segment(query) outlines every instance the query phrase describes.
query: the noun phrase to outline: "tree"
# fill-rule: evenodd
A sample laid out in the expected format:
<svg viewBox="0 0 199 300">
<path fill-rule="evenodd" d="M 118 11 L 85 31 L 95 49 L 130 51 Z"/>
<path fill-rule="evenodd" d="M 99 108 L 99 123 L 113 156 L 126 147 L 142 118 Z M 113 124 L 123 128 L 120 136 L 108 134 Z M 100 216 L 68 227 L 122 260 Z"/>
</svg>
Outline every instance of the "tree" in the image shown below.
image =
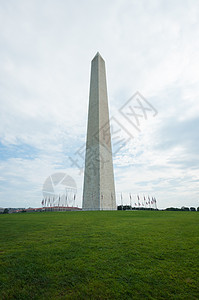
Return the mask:
<svg viewBox="0 0 199 300">
<path fill-rule="evenodd" d="M 117 206 L 117 210 L 123 210 L 123 206 L 122 205 L 118 205 L 120 206 Z"/>
<path fill-rule="evenodd" d="M 195 207 L 190 207 L 190 211 L 196 211 Z"/>
<path fill-rule="evenodd" d="M 189 208 L 188 207 L 184 207 L 184 206 L 180 209 L 183 211 L 189 211 Z"/>
<path fill-rule="evenodd" d="M 7 208 L 5 208 L 3 212 L 3 214 L 8 214 L 9 213 L 9 209 Z"/>
<path fill-rule="evenodd" d="M 165 209 L 168 211 L 180 211 L 181 209 L 173 207 L 170 207 Z"/>
</svg>

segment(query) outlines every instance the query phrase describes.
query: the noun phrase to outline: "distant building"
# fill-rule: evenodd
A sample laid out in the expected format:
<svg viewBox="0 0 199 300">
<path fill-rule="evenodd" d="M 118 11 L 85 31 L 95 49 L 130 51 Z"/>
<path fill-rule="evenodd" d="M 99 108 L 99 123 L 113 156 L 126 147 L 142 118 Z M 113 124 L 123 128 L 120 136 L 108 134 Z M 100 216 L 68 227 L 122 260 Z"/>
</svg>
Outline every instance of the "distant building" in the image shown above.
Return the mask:
<svg viewBox="0 0 199 300">
<path fill-rule="evenodd" d="M 54 206 L 52 207 L 43 207 L 43 210 L 46 211 L 81 211 L 82 209 L 77 207 L 73 207 L 59 206 Z"/>
</svg>

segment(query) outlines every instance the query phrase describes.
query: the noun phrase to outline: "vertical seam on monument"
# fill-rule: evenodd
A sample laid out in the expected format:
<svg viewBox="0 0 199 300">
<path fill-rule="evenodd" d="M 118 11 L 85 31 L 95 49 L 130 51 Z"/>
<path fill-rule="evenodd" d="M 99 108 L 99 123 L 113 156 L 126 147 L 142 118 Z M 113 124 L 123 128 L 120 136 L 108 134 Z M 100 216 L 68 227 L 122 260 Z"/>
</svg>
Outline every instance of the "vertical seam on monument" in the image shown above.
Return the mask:
<svg viewBox="0 0 199 300">
<path fill-rule="evenodd" d="M 98 53 L 97 59 L 98 65 L 97 63 L 98 69 L 98 142 L 99 140 L 98 147 L 98 159 L 99 163 L 98 167 L 99 185 L 99 210 L 101 210 L 102 199 L 100 198 L 102 197 L 101 192 L 101 181 L 100 172 L 101 168 L 100 153 L 100 126 L 99 128 L 100 124 L 100 101 L 101 97 L 100 92 L 100 60 L 99 51 Z"/>
</svg>

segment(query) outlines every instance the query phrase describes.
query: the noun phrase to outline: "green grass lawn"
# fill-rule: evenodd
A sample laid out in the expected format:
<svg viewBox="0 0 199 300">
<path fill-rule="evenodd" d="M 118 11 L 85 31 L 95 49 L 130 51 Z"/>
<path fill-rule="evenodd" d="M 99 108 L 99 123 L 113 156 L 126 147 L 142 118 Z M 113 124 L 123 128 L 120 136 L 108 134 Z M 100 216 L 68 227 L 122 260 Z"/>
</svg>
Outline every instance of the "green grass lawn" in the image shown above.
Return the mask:
<svg viewBox="0 0 199 300">
<path fill-rule="evenodd" d="M 1 260 L 0 279 L 0 299 L 129 299 L 199 299 L 199 212 L 134 211 L 85 212 L 62 212 L 28 213 L 0 215 L 0 256 Z"/>
</svg>

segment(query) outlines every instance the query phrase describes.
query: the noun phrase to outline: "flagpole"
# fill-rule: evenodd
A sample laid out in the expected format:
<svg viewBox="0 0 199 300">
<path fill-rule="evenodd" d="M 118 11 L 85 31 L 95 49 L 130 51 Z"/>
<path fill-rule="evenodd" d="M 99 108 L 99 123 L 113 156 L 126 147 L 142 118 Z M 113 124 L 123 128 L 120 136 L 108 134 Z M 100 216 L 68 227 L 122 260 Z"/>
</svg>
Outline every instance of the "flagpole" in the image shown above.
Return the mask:
<svg viewBox="0 0 199 300">
<path fill-rule="evenodd" d="M 137 204 L 135 199 L 134 205 L 136 209 L 137 208 Z M 136 197 L 136 196 L 135 195 L 135 197 Z"/>
<path fill-rule="evenodd" d="M 68 195 L 66 191 L 66 207 L 68 207 Z"/>
<path fill-rule="evenodd" d="M 129 194 L 130 200 L 130 210 L 132 210 L 132 204 L 131 197 L 131 193 Z"/>
<path fill-rule="evenodd" d="M 154 201 L 153 200 L 153 196 L 151 201 L 152 207 L 153 210 L 153 205 Z"/>
<path fill-rule="evenodd" d="M 150 197 L 148 195 L 149 205 L 150 210 L 151 208 L 151 204 Z"/>
<path fill-rule="evenodd" d="M 139 210 L 140 208 L 139 195 L 137 195 L 138 202 Z"/>
<path fill-rule="evenodd" d="M 142 200 L 142 206 L 144 209 L 144 204 Z M 144 196 L 143 199 L 144 201 Z"/>
<path fill-rule="evenodd" d="M 76 194 L 74 194 L 74 208 L 75 206 Z"/>
<path fill-rule="evenodd" d="M 157 211 L 157 205 L 156 198 L 154 198 L 155 203 L 155 207 Z"/>
</svg>

